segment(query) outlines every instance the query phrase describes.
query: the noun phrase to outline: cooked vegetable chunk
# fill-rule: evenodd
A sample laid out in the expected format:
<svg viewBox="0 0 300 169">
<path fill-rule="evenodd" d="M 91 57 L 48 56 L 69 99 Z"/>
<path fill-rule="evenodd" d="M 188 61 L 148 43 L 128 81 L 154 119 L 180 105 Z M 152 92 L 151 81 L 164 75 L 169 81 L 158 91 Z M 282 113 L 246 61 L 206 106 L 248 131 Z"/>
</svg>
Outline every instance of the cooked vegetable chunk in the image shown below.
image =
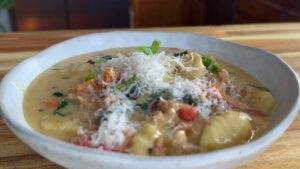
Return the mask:
<svg viewBox="0 0 300 169">
<path fill-rule="evenodd" d="M 54 117 L 48 116 L 50 117 L 44 118 L 42 119 L 40 123 L 41 129 L 46 132 L 51 133 L 55 135 L 60 138 L 64 138 L 66 136 L 71 135 L 75 135 L 79 126 L 76 122 L 76 120 L 72 120 L 68 118 L 63 118 L 55 116 Z"/>
<path fill-rule="evenodd" d="M 273 97 L 270 92 L 262 90 L 256 89 L 252 94 L 249 99 L 249 105 L 256 110 L 264 114 L 268 114 L 271 111 L 275 104 L 275 101 Z"/>
<path fill-rule="evenodd" d="M 220 72 L 221 71 L 221 67 L 220 66 L 217 62 L 213 56 L 203 55 L 205 56 L 202 56 L 203 65 L 207 68 L 206 69 L 213 73 L 215 73 L 215 74 Z"/>
<path fill-rule="evenodd" d="M 153 147 L 155 139 L 159 137 L 161 134 L 161 133 L 158 128 L 158 126 L 151 124 L 147 123 L 149 124 L 144 124 L 135 135 L 132 140 L 132 145 L 129 151 L 134 154 L 143 155 L 148 155 L 149 153 L 149 149 Z"/>
<path fill-rule="evenodd" d="M 240 112 L 230 111 L 228 112 L 223 113 L 225 114 L 215 116 L 210 119 L 208 124 L 205 127 L 202 135 L 200 139 L 200 146 L 204 148 L 209 151 L 209 150 L 213 150 L 227 147 L 247 142 L 251 137 L 252 135 L 252 127 L 250 123 L 250 118 L 247 114 Z"/>
<path fill-rule="evenodd" d="M 187 61 L 183 62 L 183 63 L 186 67 L 178 74 L 181 76 L 190 80 L 192 80 L 200 77 L 204 75 L 205 73 L 205 68 L 202 62 L 202 58 L 200 54 L 193 52 L 187 53 L 189 54 L 184 55 L 183 59 Z"/>
</svg>

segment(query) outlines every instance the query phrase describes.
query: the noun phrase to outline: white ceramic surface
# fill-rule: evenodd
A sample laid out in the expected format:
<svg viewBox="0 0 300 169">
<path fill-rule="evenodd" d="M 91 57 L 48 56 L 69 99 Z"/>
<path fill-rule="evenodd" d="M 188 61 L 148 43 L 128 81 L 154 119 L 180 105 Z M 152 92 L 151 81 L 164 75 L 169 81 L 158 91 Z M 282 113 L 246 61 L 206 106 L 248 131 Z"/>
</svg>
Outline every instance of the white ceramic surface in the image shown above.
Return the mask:
<svg viewBox="0 0 300 169">
<path fill-rule="evenodd" d="M 253 158 L 265 149 L 273 142 L 280 137 L 290 124 L 295 117 L 299 109 L 299 82 L 297 76 L 293 70 L 279 58 L 271 54 L 261 50 L 235 44 L 198 34 L 184 33 L 146 32 L 109 32 L 86 35 L 79 37 L 57 44 L 22 62 L 9 72 L 1 82 L 0 93 L 1 114 L 9 128 L 25 143 L 41 155 L 54 162 L 68 168 L 101 169 L 164 169 L 168 168 L 177 169 L 223 169 L 236 167 Z M 102 152 L 73 145 L 47 137 L 32 130 L 26 122 L 23 115 L 22 105 L 24 92 L 32 80 L 42 72 L 54 64 L 64 59 L 78 55 L 110 48 L 149 45 L 155 39 L 160 40 L 163 47 L 172 47 L 195 50 L 204 53 L 211 54 L 243 69 L 262 82 L 272 92 L 278 104 L 271 117 L 271 123 L 267 132 L 260 138 L 247 144 L 208 153 L 170 157 L 146 157 L 129 155 L 110 152 Z"/>
</svg>

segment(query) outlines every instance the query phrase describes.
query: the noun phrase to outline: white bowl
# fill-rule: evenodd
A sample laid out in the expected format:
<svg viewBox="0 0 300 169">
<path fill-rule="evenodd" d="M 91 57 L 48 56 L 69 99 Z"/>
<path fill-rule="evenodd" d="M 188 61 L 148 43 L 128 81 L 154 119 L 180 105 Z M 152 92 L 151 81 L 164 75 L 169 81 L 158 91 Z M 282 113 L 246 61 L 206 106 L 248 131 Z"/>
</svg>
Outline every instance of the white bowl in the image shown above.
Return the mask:
<svg viewBox="0 0 300 169">
<path fill-rule="evenodd" d="M 185 33 L 145 32 L 109 32 L 86 35 L 79 37 L 57 44 L 26 60 L 19 64 L 7 74 L 1 82 L 0 91 L 0 101 L 2 112 L 2 117 L 5 121 L 8 127 L 25 143 L 37 152 L 46 158 L 58 164 L 68 168 L 133 169 L 163 169 L 167 168 L 178 169 L 212 169 L 223 168 L 223 169 L 236 167 L 253 158 L 263 151 L 272 143 L 281 136 L 295 117 L 299 108 L 299 81 L 294 71 L 285 63 L 279 58 L 271 54 L 261 50 L 240 45 L 197 34 Z M 78 55 L 110 48 L 138 46 L 149 45 L 155 39 L 160 40 L 163 47 L 171 47 L 196 50 L 197 51 L 213 55 L 219 58 L 243 69 L 262 82 L 272 93 L 278 103 L 270 118 L 271 122 L 268 131 L 261 137 L 247 144 L 237 146 L 207 153 L 169 157 L 147 157 L 109 152 L 101 152 L 94 150 L 77 146 L 53 139 L 34 131 L 27 123 L 24 118 L 22 105 L 25 90 L 35 77 L 59 61 Z"/>
</svg>

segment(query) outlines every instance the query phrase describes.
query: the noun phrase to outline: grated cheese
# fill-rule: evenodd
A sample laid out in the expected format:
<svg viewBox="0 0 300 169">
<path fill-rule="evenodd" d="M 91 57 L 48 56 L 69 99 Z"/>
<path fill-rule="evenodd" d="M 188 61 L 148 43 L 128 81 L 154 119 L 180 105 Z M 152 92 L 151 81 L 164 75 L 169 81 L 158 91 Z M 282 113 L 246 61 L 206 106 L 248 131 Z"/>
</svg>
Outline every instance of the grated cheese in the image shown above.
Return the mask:
<svg viewBox="0 0 300 169">
<path fill-rule="evenodd" d="M 114 103 L 110 105 L 106 111 L 108 111 L 113 112 L 105 116 L 107 120 L 103 121 L 98 129 L 98 131 L 92 134 L 91 137 L 91 142 L 94 147 L 99 146 L 104 146 L 108 149 L 112 149 L 121 146 L 125 140 L 128 135 L 132 135 L 135 132 L 136 128 L 136 124 L 128 120 L 129 115 L 133 110 L 133 106 L 129 103 L 124 102 L 121 100 L 119 100 Z"/>
<path fill-rule="evenodd" d="M 179 100 L 183 98 L 187 94 L 188 94 L 198 97 L 200 102 L 197 106 L 198 112 L 203 118 L 208 119 L 212 111 L 212 106 L 224 107 L 225 103 L 222 98 L 216 97 L 207 97 L 208 93 L 211 92 L 212 85 L 210 84 L 210 80 L 205 76 L 194 80 L 190 80 L 177 76 L 172 84 L 164 81 L 164 76 L 169 72 L 175 68 L 175 65 L 179 65 L 183 66 L 180 58 L 169 55 L 163 52 L 150 56 L 140 52 L 133 52 L 129 57 L 121 56 L 110 60 L 102 64 L 100 69 L 102 70 L 106 68 L 111 67 L 121 73 L 120 81 L 125 80 L 135 74 L 139 83 L 140 91 L 150 93 L 154 93 L 163 89 L 167 89 Z M 109 99 L 104 103 L 107 106 L 106 111 L 113 112 L 106 116 L 107 120 L 103 121 L 96 132 L 91 135 L 91 142 L 93 146 L 104 146 L 107 148 L 112 149 L 121 146 L 129 135 L 133 135 L 139 126 L 128 119 L 133 112 L 135 104 L 134 101 L 129 100 L 126 96 L 126 91 L 121 92 L 116 90 L 112 97 L 112 86 L 110 86 L 102 92 Z"/>
<path fill-rule="evenodd" d="M 138 52 L 133 52 L 131 56 L 129 57 L 121 57 L 115 58 L 102 65 L 102 68 L 111 67 L 112 67 L 120 72 L 122 72 L 121 80 L 126 79 L 133 75 L 134 74 L 136 74 L 137 79 L 141 82 L 141 86 L 144 90 L 144 88 L 149 89 L 156 91 L 162 88 L 167 86 L 167 84 L 163 79 L 164 75 L 166 74 L 168 70 L 163 64 L 167 58 L 164 52 L 151 56 L 145 55 L 144 53 Z"/>
</svg>

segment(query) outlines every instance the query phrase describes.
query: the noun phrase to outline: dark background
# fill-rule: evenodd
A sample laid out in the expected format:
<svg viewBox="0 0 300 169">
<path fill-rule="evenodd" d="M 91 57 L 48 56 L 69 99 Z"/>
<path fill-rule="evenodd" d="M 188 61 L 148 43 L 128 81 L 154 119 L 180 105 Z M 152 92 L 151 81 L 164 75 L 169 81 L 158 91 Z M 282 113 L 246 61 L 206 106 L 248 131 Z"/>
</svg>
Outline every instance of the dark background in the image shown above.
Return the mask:
<svg viewBox="0 0 300 169">
<path fill-rule="evenodd" d="M 289 22 L 300 21 L 300 0 L 16 0 L 15 6 L 10 11 L 12 26 L 14 31 L 48 30 L 59 29 L 88 29 L 111 28 L 148 27 L 177 26 L 200 25 L 239 24 L 237 23 L 258 23 L 281 22 Z"/>
</svg>

